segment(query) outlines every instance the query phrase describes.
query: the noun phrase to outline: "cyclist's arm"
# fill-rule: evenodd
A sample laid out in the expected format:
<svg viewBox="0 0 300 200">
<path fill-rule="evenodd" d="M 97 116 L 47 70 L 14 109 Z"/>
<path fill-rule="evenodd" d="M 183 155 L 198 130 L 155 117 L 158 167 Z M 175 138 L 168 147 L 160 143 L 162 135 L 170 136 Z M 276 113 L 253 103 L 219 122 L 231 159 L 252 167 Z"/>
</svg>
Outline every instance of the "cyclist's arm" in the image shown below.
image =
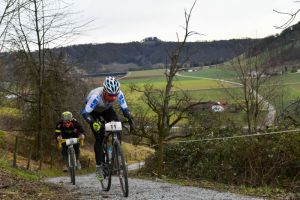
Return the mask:
<svg viewBox="0 0 300 200">
<path fill-rule="evenodd" d="M 84 130 L 80 123 L 76 120 L 75 120 L 74 124 L 75 122 L 75 128 L 77 135 L 78 139 L 79 138 L 81 142 L 80 141 L 81 146 L 83 143 L 82 139 L 83 140 L 85 139 L 85 135 Z"/>
<path fill-rule="evenodd" d="M 76 120 L 75 122 L 75 126 L 77 130 L 78 135 L 85 135 L 84 129 L 83 128 L 80 123 Z"/>
<path fill-rule="evenodd" d="M 95 120 L 90 113 L 93 111 L 99 102 L 100 101 L 100 97 L 96 95 L 94 95 L 90 97 L 85 106 L 85 107 L 82 111 L 82 115 L 85 120 L 89 123 L 93 123 Z"/>
<path fill-rule="evenodd" d="M 124 116 L 125 117 L 127 118 L 129 123 L 131 127 L 135 127 L 135 125 L 130 112 L 126 102 L 125 97 L 122 91 L 121 90 L 118 96 L 118 100 L 119 104 Z"/>
<path fill-rule="evenodd" d="M 120 106 L 121 110 L 123 113 L 124 117 L 129 118 L 127 119 L 131 118 L 130 112 L 126 102 L 125 97 L 122 91 L 120 91 L 118 95 L 118 102 Z"/>
<path fill-rule="evenodd" d="M 55 138 L 56 140 L 58 136 L 62 136 L 62 126 L 61 122 L 59 122 L 56 124 L 55 133 Z"/>
</svg>

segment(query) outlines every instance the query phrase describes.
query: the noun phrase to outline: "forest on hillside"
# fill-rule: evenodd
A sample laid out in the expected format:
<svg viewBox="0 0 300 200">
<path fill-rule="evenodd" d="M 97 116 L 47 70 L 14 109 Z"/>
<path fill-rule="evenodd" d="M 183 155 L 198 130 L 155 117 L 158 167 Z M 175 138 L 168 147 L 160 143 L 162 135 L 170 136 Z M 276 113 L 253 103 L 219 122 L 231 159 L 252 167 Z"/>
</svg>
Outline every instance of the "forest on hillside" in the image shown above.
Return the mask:
<svg viewBox="0 0 300 200">
<path fill-rule="evenodd" d="M 56 50 L 62 50 L 70 60 L 76 63 L 78 68 L 83 69 L 88 73 L 101 72 L 115 70 L 121 71 L 147 69 L 160 68 L 166 63 L 167 56 L 172 50 L 176 48 L 177 42 L 164 42 L 154 37 L 152 38 L 147 38 L 140 42 L 120 43 L 90 44 L 75 45 Z M 189 58 L 189 66 L 193 67 L 197 66 L 210 65 L 224 62 L 240 54 L 261 40 L 249 39 L 234 39 L 228 40 L 206 42 L 188 42 L 181 58 L 183 60 L 188 54 Z"/>
</svg>

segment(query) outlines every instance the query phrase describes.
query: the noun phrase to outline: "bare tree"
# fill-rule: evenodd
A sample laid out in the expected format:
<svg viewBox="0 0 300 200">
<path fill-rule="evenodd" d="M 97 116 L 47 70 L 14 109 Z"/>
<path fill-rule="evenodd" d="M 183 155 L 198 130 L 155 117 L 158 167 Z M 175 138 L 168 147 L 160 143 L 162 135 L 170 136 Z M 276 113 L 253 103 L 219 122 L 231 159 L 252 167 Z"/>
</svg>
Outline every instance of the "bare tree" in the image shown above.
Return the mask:
<svg viewBox="0 0 300 200">
<path fill-rule="evenodd" d="M 1 43 L 0 44 L 0 52 L 1 52 L 5 43 L 6 35 L 8 31 L 9 25 L 15 14 L 17 10 L 17 0 L 5 0 L 5 1 L 0 3 L 0 9 L 1 7 L 0 13 L 1 11 L 0 20 L 0 39 Z"/>
<path fill-rule="evenodd" d="M 17 0 L 6 0 L 0 3 L 0 52 L 2 52 L 4 47 L 6 36 L 6 35 L 8 31 L 9 24 L 13 17 L 17 9 L 16 8 L 16 4 Z M 0 65 L 0 80 L 2 79 L 3 69 L 3 62 L 1 62 Z M 1 86 L 0 89 L 2 88 Z"/>
<path fill-rule="evenodd" d="M 299 127 L 300 125 L 300 99 L 298 98 L 291 103 L 285 107 L 284 108 L 280 114 L 278 118 L 279 124 L 280 125 L 285 129 L 289 128 L 290 127 Z"/>
<path fill-rule="evenodd" d="M 31 103 L 31 114 L 30 118 L 34 121 L 33 127 L 37 132 L 36 136 L 37 146 L 37 152 L 39 152 L 39 157 L 42 158 L 42 141 L 43 133 L 46 134 L 46 126 L 49 112 L 48 100 L 56 97 L 45 89 L 52 85 L 48 82 L 51 80 L 51 73 L 56 70 L 61 73 L 62 78 L 69 73 L 71 68 L 64 62 L 64 59 L 58 57 L 53 60 L 55 53 L 55 49 L 50 49 L 50 47 L 54 47 L 61 44 L 68 39 L 80 32 L 86 23 L 77 25 L 75 23 L 76 20 L 71 18 L 72 14 L 75 14 L 68 11 L 69 7 L 63 1 L 57 0 L 48 1 L 42 0 L 18 0 L 17 4 L 18 11 L 15 18 L 9 24 L 12 28 L 14 30 L 8 33 L 10 45 L 12 49 L 18 52 L 18 56 L 15 63 L 18 63 L 24 74 L 19 74 L 19 77 L 27 80 L 22 82 L 26 84 L 27 97 L 21 99 Z M 22 76 L 27 73 L 26 77 Z"/>
<path fill-rule="evenodd" d="M 281 25 L 279 26 L 273 26 L 278 29 L 283 29 L 288 28 L 295 19 L 298 14 L 299 14 L 300 10 L 300 9 L 299 9 L 294 12 L 285 12 L 279 11 L 274 9 L 273 11 L 279 14 L 284 15 L 289 17 L 287 21 Z M 295 3 L 299 3 L 300 1 L 295 1 Z"/>
<path fill-rule="evenodd" d="M 246 114 L 246 118 L 248 129 L 249 134 L 257 130 L 258 127 L 264 126 L 269 127 L 273 125 L 275 119 L 276 111 L 274 107 L 270 102 L 271 102 L 279 96 L 278 89 L 281 85 L 279 80 L 273 81 L 272 76 L 276 73 L 273 69 L 269 67 L 268 63 L 265 63 L 267 59 L 262 57 L 268 57 L 268 55 L 256 55 L 252 57 L 250 55 L 249 57 L 244 54 L 236 58 L 231 64 L 233 69 L 237 75 L 238 83 L 237 83 L 241 88 L 242 92 L 235 92 L 229 88 L 224 87 L 228 95 L 244 110 Z"/>
<path fill-rule="evenodd" d="M 148 108 L 143 113 L 140 108 L 138 116 L 139 120 L 139 129 L 134 135 L 147 139 L 151 144 L 155 146 L 158 159 L 158 164 L 157 168 L 158 174 L 161 178 L 164 158 L 163 157 L 164 145 L 167 141 L 182 137 L 186 137 L 191 134 L 184 133 L 175 133 L 170 130 L 181 121 L 187 118 L 188 111 L 194 106 L 199 104 L 197 103 L 191 103 L 191 98 L 188 93 L 181 90 L 177 91 L 173 91 L 174 87 L 174 80 L 176 75 L 179 71 L 185 65 L 189 58 L 182 58 L 182 52 L 183 52 L 188 38 L 197 33 L 189 30 L 189 25 L 192 11 L 195 5 L 196 0 L 189 11 L 185 11 L 185 26 L 183 27 L 185 31 L 182 41 L 181 42 L 177 33 L 177 47 L 170 53 L 168 53 L 169 64 L 168 62 L 165 67 L 166 68 L 165 72 L 166 84 L 163 89 L 157 88 L 150 84 L 147 84 L 140 88 L 135 85 L 131 85 L 131 89 L 137 91 L 142 92 L 143 101 L 147 104 Z M 157 128 L 154 128 L 155 124 Z"/>
</svg>

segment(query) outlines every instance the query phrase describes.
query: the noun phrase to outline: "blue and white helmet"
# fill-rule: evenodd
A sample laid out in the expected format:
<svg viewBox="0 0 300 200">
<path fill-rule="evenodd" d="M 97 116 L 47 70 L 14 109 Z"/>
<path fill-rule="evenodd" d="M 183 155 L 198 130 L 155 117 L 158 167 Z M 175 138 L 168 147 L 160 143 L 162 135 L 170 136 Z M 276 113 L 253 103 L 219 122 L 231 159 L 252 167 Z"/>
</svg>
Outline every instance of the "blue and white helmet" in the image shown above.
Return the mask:
<svg viewBox="0 0 300 200">
<path fill-rule="evenodd" d="M 108 76 L 110 77 L 106 77 L 103 83 L 103 86 L 106 92 L 111 95 L 117 95 L 119 92 L 120 88 L 120 84 L 114 77 Z"/>
</svg>

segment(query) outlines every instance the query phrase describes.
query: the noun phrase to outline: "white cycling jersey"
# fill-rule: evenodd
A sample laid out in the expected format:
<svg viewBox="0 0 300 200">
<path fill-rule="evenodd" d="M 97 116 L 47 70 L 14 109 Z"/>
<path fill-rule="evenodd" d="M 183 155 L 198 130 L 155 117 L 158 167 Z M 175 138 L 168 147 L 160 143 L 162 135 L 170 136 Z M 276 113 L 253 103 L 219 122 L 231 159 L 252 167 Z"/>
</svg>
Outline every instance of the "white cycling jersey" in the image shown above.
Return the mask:
<svg viewBox="0 0 300 200">
<path fill-rule="evenodd" d="M 93 112 L 91 111 L 102 112 L 106 110 L 111 107 L 111 106 L 117 102 L 120 106 L 122 111 L 124 111 L 128 109 L 127 102 L 126 104 L 125 97 L 122 91 L 120 90 L 116 101 L 114 102 L 106 102 L 103 97 L 103 87 L 99 87 L 94 89 L 88 94 L 88 95 L 86 99 L 86 105 L 82 112 L 82 114 L 87 114 Z"/>
</svg>

